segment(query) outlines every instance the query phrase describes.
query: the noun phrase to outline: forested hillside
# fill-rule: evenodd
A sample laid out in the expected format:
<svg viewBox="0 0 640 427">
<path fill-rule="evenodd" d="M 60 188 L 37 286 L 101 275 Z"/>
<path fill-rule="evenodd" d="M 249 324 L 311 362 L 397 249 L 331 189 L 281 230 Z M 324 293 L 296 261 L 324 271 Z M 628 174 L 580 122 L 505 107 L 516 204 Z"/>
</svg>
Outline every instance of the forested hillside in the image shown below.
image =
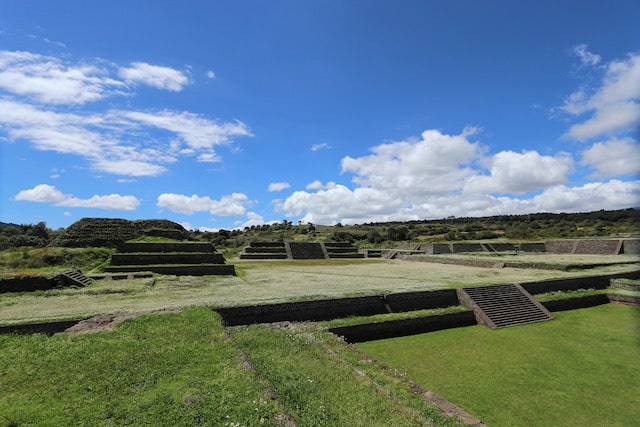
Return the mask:
<svg viewBox="0 0 640 427">
<path fill-rule="evenodd" d="M 189 237 L 194 240 L 209 241 L 218 249 L 243 247 L 253 240 L 275 241 L 288 240 L 313 241 L 340 241 L 349 242 L 361 247 L 387 246 L 413 242 L 425 242 L 504 239 L 521 240 L 541 240 L 558 238 L 640 237 L 640 209 L 627 209 L 612 211 L 600 211 L 584 213 L 542 213 L 523 215 L 506 215 L 476 218 L 458 218 L 452 217 L 441 219 L 404 222 L 373 223 L 354 225 L 337 224 L 332 226 L 309 224 L 295 224 L 285 220 L 281 222 L 248 227 L 241 229 L 210 232 L 191 231 Z M 34 225 L 20 225 L 0 223 L 0 249 L 23 246 L 42 247 L 55 244 L 56 238 L 64 233 L 66 229 L 52 230 L 46 227 L 46 223 L 41 222 Z M 92 220 L 86 218 L 77 222 L 85 225 Z M 180 228 L 178 224 L 166 221 L 172 228 L 171 223 Z"/>
</svg>

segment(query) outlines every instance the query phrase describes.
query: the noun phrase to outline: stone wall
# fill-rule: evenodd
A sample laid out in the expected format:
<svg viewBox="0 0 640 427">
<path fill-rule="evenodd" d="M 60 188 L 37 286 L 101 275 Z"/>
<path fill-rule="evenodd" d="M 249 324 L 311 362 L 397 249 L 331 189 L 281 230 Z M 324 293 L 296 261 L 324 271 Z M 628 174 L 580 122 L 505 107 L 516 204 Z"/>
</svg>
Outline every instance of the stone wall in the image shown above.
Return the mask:
<svg viewBox="0 0 640 427">
<path fill-rule="evenodd" d="M 137 253 L 113 253 L 111 259 L 110 264 L 114 266 L 121 265 L 141 265 L 164 264 L 224 264 L 225 260 L 222 254 L 208 253 L 169 253 L 159 254 Z"/>
<path fill-rule="evenodd" d="M 472 311 L 465 311 L 456 313 L 416 318 L 364 324 L 341 327 L 330 328 L 329 331 L 344 338 L 347 342 L 352 343 L 406 336 L 459 327 L 476 325 L 475 317 Z"/>
<path fill-rule="evenodd" d="M 125 243 L 119 244 L 117 250 L 121 253 L 148 252 L 160 253 L 179 252 L 198 252 L 207 253 L 214 252 L 215 248 L 209 243 L 187 243 L 175 242 L 157 243 L 135 242 L 129 242 Z"/>
<path fill-rule="evenodd" d="M 54 288 L 57 284 L 51 278 L 40 276 L 23 276 L 20 277 L 0 279 L 0 293 L 15 292 L 30 292 L 38 290 L 49 290 Z"/>
<path fill-rule="evenodd" d="M 622 253 L 638 253 L 639 239 L 566 239 L 564 240 L 549 240 L 545 242 L 546 252 L 555 253 L 589 254 L 602 255 L 616 255 Z"/>
</svg>

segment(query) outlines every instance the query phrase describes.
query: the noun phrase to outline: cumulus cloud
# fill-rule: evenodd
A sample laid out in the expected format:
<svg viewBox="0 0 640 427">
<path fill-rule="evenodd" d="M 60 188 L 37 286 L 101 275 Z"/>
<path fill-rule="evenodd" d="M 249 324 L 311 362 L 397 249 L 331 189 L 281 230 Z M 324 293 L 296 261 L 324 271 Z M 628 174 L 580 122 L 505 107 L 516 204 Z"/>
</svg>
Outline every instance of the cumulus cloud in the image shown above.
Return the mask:
<svg viewBox="0 0 640 427">
<path fill-rule="evenodd" d="M 630 138 L 617 139 L 613 138 L 610 140 L 596 143 L 582 152 L 582 164 L 587 165 L 593 168 L 594 172 L 592 176 L 598 178 L 640 174 L 640 143 Z"/>
<path fill-rule="evenodd" d="M 637 205 L 640 200 L 638 196 L 639 181 L 629 182 L 613 181 L 587 184 L 581 187 L 566 186 L 574 167 L 574 159 L 568 154 L 542 155 L 535 151 L 514 152 L 505 150 L 490 156 L 479 143 L 468 140 L 476 132 L 468 129 L 457 135 L 447 135 L 435 130 L 424 131 L 421 138 L 381 145 L 371 148 L 372 154 L 358 158 L 346 157 L 342 160 L 343 172 L 353 172 L 353 188 L 333 182 L 323 183 L 317 180 L 309 184 L 304 191 L 296 191 L 275 205 L 277 209 L 304 222 L 323 224 L 350 224 L 385 221 L 404 221 L 441 218 L 452 216 L 481 216 L 531 213 L 544 211 L 555 212 L 625 208 Z M 539 193 L 534 197 L 518 197 L 519 193 Z"/>
<path fill-rule="evenodd" d="M 141 202 L 134 196 L 123 196 L 118 194 L 102 195 L 95 195 L 88 199 L 81 199 L 59 191 L 56 187 L 45 184 L 40 184 L 31 189 L 20 191 L 14 198 L 15 200 L 54 204 L 56 206 L 71 207 L 94 208 L 112 210 L 136 210 Z"/>
<path fill-rule="evenodd" d="M 352 181 L 362 187 L 391 190 L 400 194 L 405 191 L 418 192 L 422 194 L 437 194 L 460 188 L 463 181 L 474 172 L 469 165 L 479 156 L 479 143 L 471 142 L 468 138 L 476 133 L 476 129 L 468 128 L 458 135 L 446 135 L 437 130 L 428 130 L 422 133 L 422 139 L 396 142 L 372 147 L 372 155 L 355 158 L 348 156 L 341 160 L 342 173 L 349 172 L 356 174 Z"/>
<path fill-rule="evenodd" d="M 569 174 L 573 168 L 573 160 L 569 154 L 561 153 L 555 156 L 543 156 L 534 151 L 528 151 L 521 153 L 517 153 L 510 151 L 503 151 L 496 154 L 490 161 L 490 175 L 477 175 L 469 177 L 464 187 L 465 192 L 480 193 L 522 193 L 539 190 L 550 186 L 567 183 Z"/>
<path fill-rule="evenodd" d="M 583 141 L 600 137 L 604 135 L 614 135 L 623 132 L 636 131 L 640 125 L 640 54 L 630 55 L 624 60 L 610 62 L 605 69 L 605 73 L 599 86 L 595 88 L 582 88 L 570 95 L 559 109 L 573 116 L 580 117 L 581 122 L 573 124 L 563 137 Z"/>
<path fill-rule="evenodd" d="M 196 212 L 208 212 L 213 215 L 226 216 L 239 216 L 245 214 L 247 206 L 251 205 L 251 203 L 246 195 L 241 193 L 234 193 L 230 195 L 222 196 L 220 200 L 214 200 L 207 196 L 200 196 L 196 195 L 188 196 L 179 194 L 167 193 L 163 193 L 157 197 L 157 206 L 161 208 L 165 208 L 173 212 L 190 215 Z"/>
<path fill-rule="evenodd" d="M 209 70 L 206 74 L 206 76 L 210 79 L 215 79 L 216 77 L 215 73 L 211 70 Z"/>
<path fill-rule="evenodd" d="M 168 67 L 152 65 L 144 62 L 133 62 L 130 67 L 123 67 L 119 69 L 119 76 L 128 83 L 140 83 L 157 88 L 176 92 L 182 90 L 189 82 L 189 78 L 182 72 Z"/>
<path fill-rule="evenodd" d="M 282 191 L 291 187 L 289 183 L 285 182 L 277 182 L 273 183 L 270 183 L 268 187 L 268 191 L 271 192 L 277 192 Z"/>
<path fill-rule="evenodd" d="M 637 206 L 640 199 L 640 181 L 625 182 L 618 180 L 613 180 L 606 182 L 598 182 L 588 183 L 580 187 L 557 186 L 546 190 L 541 194 L 533 198 L 531 203 L 536 211 L 560 212 L 564 211 L 583 212 L 599 210 L 605 206 L 609 209 L 622 209 Z"/>
</svg>

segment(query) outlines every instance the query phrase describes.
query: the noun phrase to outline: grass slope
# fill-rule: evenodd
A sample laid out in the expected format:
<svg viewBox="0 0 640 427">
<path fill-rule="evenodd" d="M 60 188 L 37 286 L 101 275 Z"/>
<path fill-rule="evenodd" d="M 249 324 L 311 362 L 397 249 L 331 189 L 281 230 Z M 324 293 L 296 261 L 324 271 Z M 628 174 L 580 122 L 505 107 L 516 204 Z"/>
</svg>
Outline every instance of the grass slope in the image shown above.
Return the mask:
<svg viewBox="0 0 640 427">
<path fill-rule="evenodd" d="M 556 313 L 557 319 L 553 321 L 497 330 L 492 330 L 479 326 L 447 330 L 417 336 L 362 343 L 358 347 L 384 362 L 401 370 L 422 385 L 461 406 L 492 426 L 635 426 L 640 416 L 640 339 L 640 311 L 636 308 L 608 304 L 592 308 Z"/>
<path fill-rule="evenodd" d="M 300 426 L 354 427 L 393 426 L 456 425 L 458 420 L 441 415 L 436 408 L 428 405 L 417 394 L 412 392 L 408 383 L 385 371 L 329 333 L 311 324 L 287 324 L 282 329 L 263 325 L 231 328 L 231 335 L 272 386 L 286 408 Z"/>
</svg>

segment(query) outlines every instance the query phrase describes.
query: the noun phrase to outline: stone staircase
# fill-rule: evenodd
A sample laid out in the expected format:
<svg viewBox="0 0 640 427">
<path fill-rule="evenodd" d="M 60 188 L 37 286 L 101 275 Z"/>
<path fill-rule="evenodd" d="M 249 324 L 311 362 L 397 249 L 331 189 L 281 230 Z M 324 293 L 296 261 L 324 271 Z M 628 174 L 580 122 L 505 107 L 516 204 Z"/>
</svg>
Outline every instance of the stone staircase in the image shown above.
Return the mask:
<svg viewBox="0 0 640 427">
<path fill-rule="evenodd" d="M 226 264 L 223 256 L 215 251 L 212 245 L 207 243 L 195 243 L 169 242 L 167 243 L 126 243 L 119 245 L 117 252 L 112 255 L 110 265 L 103 270 L 108 273 L 124 273 L 146 271 L 160 274 L 192 276 L 213 275 L 235 275 L 234 265 Z"/>
<path fill-rule="evenodd" d="M 73 270 L 71 271 L 65 272 L 59 275 L 55 276 L 53 280 L 57 284 L 61 286 L 79 286 L 84 287 L 90 285 L 93 281 L 78 270 Z"/>
<path fill-rule="evenodd" d="M 457 290 L 459 301 L 473 310 L 478 323 L 493 329 L 554 319 L 554 316 L 518 284 L 508 284 L 508 285 L 462 288 Z"/>
</svg>

